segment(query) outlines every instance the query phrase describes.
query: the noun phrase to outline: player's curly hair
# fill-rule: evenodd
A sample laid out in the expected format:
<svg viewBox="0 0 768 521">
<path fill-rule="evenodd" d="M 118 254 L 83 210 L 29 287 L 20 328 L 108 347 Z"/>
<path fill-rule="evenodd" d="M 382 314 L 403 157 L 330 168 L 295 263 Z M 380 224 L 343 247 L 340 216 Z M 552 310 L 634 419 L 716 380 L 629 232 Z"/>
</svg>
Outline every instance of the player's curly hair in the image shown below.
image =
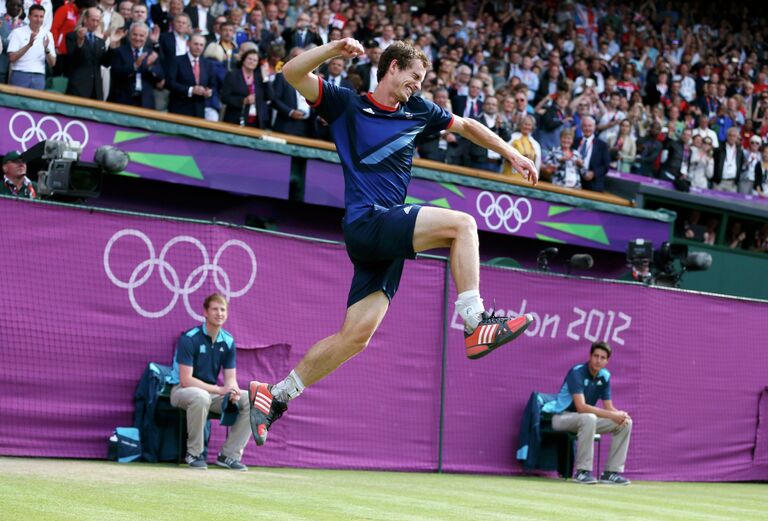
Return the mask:
<svg viewBox="0 0 768 521">
<path fill-rule="evenodd" d="M 414 60 L 420 60 L 423 64 L 426 70 L 431 70 L 431 63 L 429 59 L 422 49 L 415 47 L 407 41 L 396 41 L 389 45 L 384 51 L 381 56 L 377 73 L 377 79 L 380 83 L 391 64 L 394 60 L 401 70 L 409 67 Z"/>
</svg>

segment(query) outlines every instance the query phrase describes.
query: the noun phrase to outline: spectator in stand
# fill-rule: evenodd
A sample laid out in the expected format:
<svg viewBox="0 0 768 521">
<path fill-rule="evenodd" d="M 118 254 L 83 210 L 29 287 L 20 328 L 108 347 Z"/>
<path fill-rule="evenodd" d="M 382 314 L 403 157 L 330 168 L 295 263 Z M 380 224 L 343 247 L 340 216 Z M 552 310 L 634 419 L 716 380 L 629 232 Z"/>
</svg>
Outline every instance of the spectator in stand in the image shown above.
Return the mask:
<svg viewBox="0 0 768 521">
<path fill-rule="evenodd" d="M 621 172 L 631 172 L 636 156 L 636 143 L 631 134 L 632 127 L 631 122 L 627 119 L 623 119 L 619 126 L 619 132 L 610 143 L 611 167 Z"/>
<path fill-rule="evenodd" d="M 203 36 L 208 40 L 208 36 L 213 32 L 213 26 L 215 19 L 211 12 L 212 0 L 192 0 L 183 11 L 190 17 L 191 31 L 195 34 L 199 34 Z"/>
<path fill-rule="evenodd" d="M 744 241 L 746 240 L 746 234 L 742 227 L 742 223 L 739 221 L 733 221 L 731 225 L 727 240 L 728 247 L 732 249 L 744 249 L 745 247 Z"/>
<path fill-rule="evenodd" d="M 170 91 L 169 112 L 173 113 L 201 118 L 205 117 L 205 100 L 211 97 L 216 86 L 216 79 L 209 61 L 202 56 L 206 38 L 200 35 L 192 35 L 189 40 L 188 53 L 184 55 L 174 57 L 168 70 L 167 84 Z"/>
<path fill-rule="evenodd" d="M 755 189 L 758 195 L 764 198 L 768 196 L 768 145 L 763 145 L 761 152 L 761 161 L 755 165 Z"/>
<path fill-rule="evenodd" d="M 225 107 L 223 121 L 225 122 L 263 129 L 268 128 L 270 120 L 269 97 L 270 86 L 269 81 L 269 70 L 266 63 L 259 67 L 259 54 L 257 50 L 244 51 L 240 59 L 240 67 L 229 72 L 224 80 L 221 92 L 221 100 Z"/>
<path fill-rule="evenodd" d="M 13 30 L 22 26 L 24 22 L 23 18 L 24 14 L 22 10 L 22 0 L 5 0 L 6 13 L 0 16 L 0 84 L 4 84 L 8 83 L 10 64 L 8 52 L 9 39 L 10 35 Z"/>
<path fill-rule="evenodd" d="M 673 131 L 670 127 L 668 137 L 665 142 L 662 157 L 662 168 L 663 178 L 672 181 L 683 179 L 688 179 L 689 168 L 692 153 L 691 146 L 691 129 L 685 129 L 680 139 L 673 139 Z"/>
<path fill-rule="evenodd" d="M 281 73 L 276 75 L 273 85 L 273 94 L 272 99 L 273 107 L 276 111 L 273 127 L 275 131 L 302 137 L 310 137 L 314 125 L 312 120 L 313 112 L 306 100 L 300 93 L 285 80 Z M 295 47 L 290 53 L 287 61 L 301 54 L 304 50 L 299 47 Z"/>
<path fill-rule="evenodd" d="M 180 0 L 160 0 L 150 7 L 150 16 L 154 25 L 159 26 L 161 33 L 167 32 L 173 29 L 172 21 L 177 16 L 183 12 L 184 6 L 183 2 Z"/>
<path fill-rule="evenodd" d="M 246 27 L 246 31 L 250 40 L 257 44 L 261 55 L 266 55 L 270 46 L 275 39 L 271 32 L 266 27 L 264 24 L 264 18 L 263 11 L 258 8 L 253 8 L 248 15 L 249 22 Z"/>
<path fill-rule="evenodd" d="M 445 163 L 448 153 L 455 154 L 451 149 L 455 150 L 458 142 L 456 135 L 450 132 L 444 130 L 431 134 L 422 135 L 418 142 L 418 151 L 421 158 Z M 451 111 L 448 91 L 444 86 L 434 91 L 433 100 L 435 104 L 449 112 Z"/>
<path fill-rule="evenodd" d="M 573 119 L 570 114 L 569 103 L 569 95 L 568 91 L 560 91 L 555 98 L 555 102 L 550 104 L 544 111 L 540 121 L 538 139 L 544 154 L 553 148 L 557 147 L 560 143 L 559 135 L 562 129 L 572 127 Z M 537 106 L 541 108 L 544 100 Z"/>
<path fill-rule="evenodd" d="M 718 190 L 737 193 L 741 174 L 744 156 L 739 141 L 739 130 L 733 127 L 728 129 L 726 141 L 718 150 L 715 160 L 715 169 L 713 178 L 714 188 Z"/>
<path fill-rule="evenodd" d="M 63 75 L 68 76 L 68 59 L 66 39 L 67 34 L 75 30 L 80 18 L 80 11 L 87 2 L 84 0 L 66 0 L 63 5 L 55 11 L 52 23 L 51 30 L 57 55 L 57 60 L 55 68 L 53 72 L 53 76 Z"/>
<path fill-rule="evenodd" d="M 322 45 L 322 40 L 318 34 L 310 26 L 310 16 L 306 13 L 302 13 L 297 17 L 295 28 L 288 28 L 283 32 L 282 37 L 286 44 L 286 49 L 289 53 L 295 46 L 305 50 L 309 45 Z"/>
<path fill-rule="evenodd" d="M 26 175 L 27 165 L 20 153 L 16 151 L 5 153 L 2 160 L 3 182 L 0 188 L 0 195 L 10 195 L 24 198 L 37 199 L 36 185 Z"/>
<path fill-rule="evenodd" d="M 125 35 L 124 29 L 120 28 L 110 36 L 110 49 L 107 50 L 105 40 L 96 34 L 100 31 L 102 14 L 98 7 L 91 7 L 83 10 L 81 21 L 76 29 L 66 35 L 67 54 L 71 58 L 66 93 L 70 95 L 102 101 L 104 97 L 101 66 L 108 66 L 111 59 L 111 49 L 117 46 Z"/>
<path fill-rule="evenodd" d="M 469 89 L 467 95 L 456 95 L 451 101 L 454 114 L 459 115 L 465 118 L 476 119 L 483 111 L 483 93 L 482 95 L 483 84 L 481 80 L 476 78 L 469 81 Z"/>
<path fill-rule="evenodd" d="M 528 115 L 533 115 L 533 109 L 528 103 L 527 95 L 522 90 L 516 91 L 511 95 L 504 97 L 502 116 L 512 131 L 518 131 L 522 118 Z"/>
<path fill-rule="evenodd" d="M 704 189 L 708 188 L 714 173 L 713 145 L 711 137 L 703 137 L 699 134 L 693 137 L 693 142 L 688 173 L 688 178 L 691 183 L 691 187 L 695 188 Z"/>
<path fill-rule="evenodd" d="M 510 139 L 510 145 L 524 156 L 533 162 L 537 170 L 540 169 L 542 161 L 542 153 L 540 144 L 534 139 L 533 134 L 535 127 L 535 118 L 529 115 L 524 115 L 520 121 L 519 130 L 513 134 Z M 503 172 L 505 174 L 513 174 L 511 164 L 505 161 Z M 513 173 L 519 174 L 517 171 Z"/>
<path fill-rule="evenodd" d="M 120 15 L 116 6 L 116 0 L 99 0 L 98 6 L 102 12 L 102 31 L 105 38 L 110 37 L 116 30 L 124 28 L 125 22 L 122 16 Z"/>
<path fill-rule="evenodd" d="M 584 189 L 601 192 L 604 190 L 604 179 L 610 165 L 610 159 L 609 148 L 607 144 L 595 136 L 595 123 L 594 119 L 590 117 L 585 117 L 582 123 L 583 138 L 578 147 L 580 154 L 583 158 L 586 168 L 586 172 L 582 178 L 582 186 Z"/>
<path fill-rule="evenodd" d="M 155 109 L 155 101 L 152 87 L 160 88 L 164 86 L 164 73 L 161 66 L 158 53 L 154 51 L 148 40 L 150 30 L 144 22 L 134 22 L 129 30 L 127 41 L 111 53 L 110 70 L 112 80 L 109 101 L 151 109 Z"/>
<path fill-rule="evenodd" d="M 712 144 L 713 148 L 717 149 L 719 146 L 719 141 L 716 132 L 709 128 L 709 118 L 705 115 L 701 115 L 698 119 L 698 125 L 693 131 L 692 135 L 695 136 L 701 135 L 703 139 L 709 138 Z"/>
<path fill-rule="evenodd" d="M 660 174 L 658 162 L 663 148 L 663 143 L 658 139 L 662 129 L 658 122 L 653 122 L 648 134 L 638 142 L 637 146 L 638 152 L 638 162 L 640 166 L 640 174 L 644 176 L 658 178 Z"/>
<path fill-rule="evenodd" d="M 163 67 L 167 77 L 171 65 L 174 61 L 174 57 L 186 55 L 188 51 L 188 42 L 191 32 L 191 28 L 189 16 L 185 13 L 179 11 L 174 17 L 171 26 L 173 30 L 160 32 L 159 40 L 160 54 Z M 171 8 L 172 10 L 180 4 L 182 0 L 171 0 Z"/>
<path fill-rule="evenodd" d="M 45 13 L 45 9 L 39 5 L 33 5 L 28 11 L 29 25 L 21 25 L 10 33 L 8 47 L 8 55 L 11 66 L 11 85 L 39 90 L 45 90 L 46 66 L 54 67 L 56 59 L 53 36 L 42 28 Z"/>
<path fill-rule="evenodd" d="M 605 110 L 602 114 L 597 125 L 597 131 L 601 140 L 608 142 L 614 141 L 619 132 L 619 124 L 626 118 L 626 114 L 619 109 L 619 104 L 622 97 L 619 92 L 614 92 L 610 94 L 608 101 L 605 106 Z"/>
<path fill-rule="evenodd" d="M 488 96 L 483 104 L 483 112 L 475 119 L 493 132 L 505 141 L 509 141 L 511 134 L 509 128 L 501 116 L 498 111 L 498 99 L 492 96 Z M 497 173 L 501 172 L 503 161 L 502 157 L 496 152 L 485 148 L 470 142 L 467 149 L 469 166 L 476 169 L 485 170 Z"/>
<path fill-rule="evenodd" d="M 149 16 L 148 8 L 146 4 L 137 2 L 132 5 L 131 12 L 131 23 L 143 23 L 147 25 L 151 31 L 152 27 L 151 19 L 150 21 Z M 158 29 L 158 37 L 159 35 L 159 27 Z"/>
<path fill-rule="evenodd" d="M 749 148 L 743 151 L 744 157 L 742 167 L 742 171 L 738 188 L 739 193 L 747 195 L 753 194 L 760 183 L 756 181 L 756 167 L 762 159 L 762 155 L 760 150 L 761 144 L 761 140 L 759 136 L 752 136 L 750 139 Z"/>
<path fill-rule="evenodd" d="M 123 29 L 125 30 L 125 34 L 127 34 L 129 28 L 133 21 L 132 16 L 133 0 L 120 0 L 118 4 L 118 12 L 123 19 L 124 24 Z"/>
<path fill-rule="evenodd" d="M 220 24 L 219 29 L 220 32 L 218 41 L 208 42 L 205 52 L 205 57 L 215 60 L 220 65 L 223 70 L 222 77 L 237 67 L 238 59 L 238 48 L 235 43 L 234 39 L 235 35 L 235 27 L 231 22 L 227 21 Z"/>
<path fill-rule="evenodd" d="M 553 184 L 569 188 L 581 189 L 581 181 L 586 172 L 585 164 L 581 155 L 578 150 L 573 150 L 572 147 L 574 140 L 574 129 L 569 128 L 563 130 L 560 134 L 560 146 L 554 148 L 546 153 L 542 169 L 544 176 L 550 179 Z"/>
<path fill-rule="evenodd" d="M 377 77 L 379 61 L 382 53 L 382 49 L 380 49 L 377 42 L 372 40 L 366 43 L 366 53 L 368 62 L 357 67 L 355 72 L 358 74 L 362 81 L 360 89 L 361 94 L 374 91 L 378 83 Z"/>
<path fill-rule="evenodd" d="M 23 0 L 23 11 L 29 15 L 31 6 L 34 5 L 38 5 L 44 8 L 45 10 L 44 18 L 41 27 L 45 32 L 50 33 L 52 26 L 53 16 L 55 9 L 52 0 Z M 59 6 L 59 2 L 57 1 L 56 5 Z"/>
</svg>

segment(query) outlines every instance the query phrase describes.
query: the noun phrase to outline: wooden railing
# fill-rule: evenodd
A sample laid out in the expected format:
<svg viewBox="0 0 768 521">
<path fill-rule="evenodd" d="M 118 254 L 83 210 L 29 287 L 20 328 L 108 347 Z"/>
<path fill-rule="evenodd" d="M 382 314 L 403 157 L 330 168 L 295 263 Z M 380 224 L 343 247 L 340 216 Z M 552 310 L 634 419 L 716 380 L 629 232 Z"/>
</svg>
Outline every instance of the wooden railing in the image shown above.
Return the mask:
<svg viewBox="0 0 768 521">
<path fill-rule="evenodd" d="M 93 100 L 46 91 L 40 91 L 0 84 L 0 92 L 8 94 L 38 99 L 52 103 L 60 103 L 94 109 L 98 109 L 138 117 L 221 132 L 226 132 L 256 138 L 267 136 L 278 138 L 290 144 L 336 152 L 335 144 L 328 142 L 226 123 L 208 121 L 204 119 L 162 112 L 126 105 Z M 531 185 L 521 177 L 498 174 L 416 158 L 413 166 L 514 185 L 530 187 Z M 612 194 L 565 188 L 542 180 L 535 188 L 543 191 L 562 194 L 622 206 L 635 206 L 632 202 Z"/>
</svg>

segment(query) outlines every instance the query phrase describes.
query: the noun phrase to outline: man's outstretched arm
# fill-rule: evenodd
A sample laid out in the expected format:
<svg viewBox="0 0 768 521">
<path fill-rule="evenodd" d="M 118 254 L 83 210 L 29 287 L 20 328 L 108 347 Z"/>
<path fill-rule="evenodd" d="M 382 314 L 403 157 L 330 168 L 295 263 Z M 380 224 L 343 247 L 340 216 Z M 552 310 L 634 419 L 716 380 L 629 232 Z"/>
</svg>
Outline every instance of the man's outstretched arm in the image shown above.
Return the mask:
<svg viewBox="0 0 768 521">
<path fill-rule="evenodd" d="M 451 132 L 457 133 L 476 144 L 499 153 L 501 156 L 510 161 L 514 170 L 520 172 L 535 186 L 538 181 L 538 172 L 533 162 L 521 154 L 488 128 L 477 121 L 460 117 L 454 115 L 454 120 L 449 130 Z"/>
<path fill-rule="evenodd" d="M 302 53 L 293 58 L 284 65 L 282 72 L 288 83 L 298 90 L 301 95 L 310 103 L 316 102 L 319 95 L 319 89 L 318 78 L 313 72 L 319 65 L 332 58 L 339 56 L 346 58 L 362 55 L 365 51 L 361 43 L 353 38 L 346 38 L 341 40 L 334 41 Z"/>
</svg>

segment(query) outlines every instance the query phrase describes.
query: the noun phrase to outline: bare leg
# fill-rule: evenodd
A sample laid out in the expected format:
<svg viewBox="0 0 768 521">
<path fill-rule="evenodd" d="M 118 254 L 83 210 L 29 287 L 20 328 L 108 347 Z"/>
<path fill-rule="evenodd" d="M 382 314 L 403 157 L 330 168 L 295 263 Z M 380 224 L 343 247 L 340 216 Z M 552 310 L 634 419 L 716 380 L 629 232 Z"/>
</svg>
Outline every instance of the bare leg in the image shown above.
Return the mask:
<svg viewBox="0 0 768 521">
<path fill-rule="evenodd" d="M 416 220 L 414 234 L 414 251 L 419 252 L 436 248 L 450 247 L 451 270 L 458 293 L 479 288 L 479 242 L 476 223 L 472 216 L 458 211 L 429 207 L 421 207 Z"/>
<path fill-rule="evenodd" d="M 331 373 L 349 359 L 359 353 L 365 348 L 384 317 L 389 305 L 389 300 L 383 292 L 377 291 L 348 308 L 344 322 L 340 331 L 335 334 L 321 340 L 310 349 L 295 369 L 304 385 L 308 387 Z"/>
</svg>

